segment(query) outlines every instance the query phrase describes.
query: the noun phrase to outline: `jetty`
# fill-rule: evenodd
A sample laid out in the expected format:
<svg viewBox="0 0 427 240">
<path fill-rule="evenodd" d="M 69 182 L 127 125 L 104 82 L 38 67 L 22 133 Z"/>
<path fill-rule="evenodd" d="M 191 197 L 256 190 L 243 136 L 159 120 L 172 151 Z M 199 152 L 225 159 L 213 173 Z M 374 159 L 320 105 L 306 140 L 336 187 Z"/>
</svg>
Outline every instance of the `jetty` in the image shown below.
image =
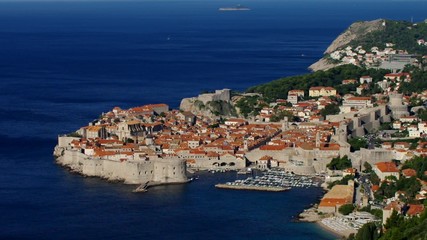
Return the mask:
<svg viewBox="0 0 427 240">
<path fill-rule="evenodd" d="M 149 191 L 147 189 L 149 186 L 149 182 L 144 183 L 142 184 L 132 191 L 133 192 L 135 193 L 140 192 L 145 192 Z"/>
<path fill-rule="evenodd" d="M 216 184 L 215 187 L 218 188 L 225 189 L 242 190 L 246 190 L 265 191 L 278 192 L 290 190 L 292 188 L 288 187 L 284 187 L 266 186 L 259 186 L 241 185 L 223 184 Z"/>
</svg>

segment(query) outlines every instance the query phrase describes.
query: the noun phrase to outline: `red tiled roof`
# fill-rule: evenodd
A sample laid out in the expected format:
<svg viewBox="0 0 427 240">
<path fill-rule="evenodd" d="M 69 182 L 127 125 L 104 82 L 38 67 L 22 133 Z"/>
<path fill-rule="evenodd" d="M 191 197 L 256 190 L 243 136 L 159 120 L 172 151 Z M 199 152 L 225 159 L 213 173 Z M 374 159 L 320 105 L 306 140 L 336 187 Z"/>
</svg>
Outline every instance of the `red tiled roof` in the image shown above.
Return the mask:
<svg viewBox="0 0 427 240">
<path fill-rule="evenodd" d="M 334 207 L 338 205 L 343 205 L 348 203 L 347 199 L 345 198 L 323 198 L 319 204 L 319 207 Z"/>
<path fill-rule="evenodd" d="M 208 152 L 207 155 L 209 157 L 219 157 L 220 155 L 218 153 L 214 152 Z"/>
<path fill-rule="evenodd" d="M 410 143 L 406 142 L 397 142 L 393 145 L 396 147 L 397 146 L 410 147 Z"/>
<path fill-rule="evenodd" d="M 390 74 L 386 74 L 385 77 L 396 77 L 409 76 L 409 73 L 388 73 Z"/>
<path fill-rule="evenodd" d="M 399 212 L 401 210 L 401 206 L 400 203 L 396 202 L 398 201 L 394 201 L 388 204 L 388 205 L 384 207 L 384 210 L 395 210 Z"/>
<path fill-rule="evenodd" d="M 103 157 L 104 156 L 109 156 L 116 155 L 116 152 L 112 151 L 105 151 L 99 150 L 101 151 L 95 151 L 95 156 Z"/>
<path fill-rule="evenodd" d="M 373 185 L 372 188 L 371 188 L 373 192 L 374 192 L 378 191 L 380 187 L 378 186 L 380 185 Z"/>
<path fill-rule="evenodd" d="M 357 169 L 355 168 L 347 168 L 349 169 L 345 169 L 344 172 L 353 174 L 356 173 Z"/>
<path fill-rule="evenodd" d="M 328 90 L 335 90 L 335 88 L 329 87 L 318 86 L 316 87 L 312 87 L 308 90 L 319 90 L 323 89 Z"/>
<path fill-rule="evenodd" d="M 417 174 L 417 172 L 413 169 L 407 168 L 409 169 L 406 169 L 402 170 L 402 174 L 407 177 L 409 177 L 416 176 Z"/>
<path fill-rule="evenodd" d="M 304 93 L 304 90 L 299 90 L 293 89 L 295 90 L 290 90 L 289 93 Z"/>
<path fill-rule="evenodd" d="M 226 120 L 227 122 L 231 122 L 244 123 L 247 121 L 243 119 L 233 118 L 231 119 Z"/>
<path fill-rule="evenodd" d="M 341 81 L 344 83 L 348 83 L 357 82 L 357 80 L 353 79 L 348 79 Z"/>
<path fill-rule="evenodd" d="M 277 151 L 282 150 L 286 148 L 286 145 L 263 145 L 265 146 L 261 146 L 260 149 L 261 150 L 268 150 L 266 151 L 270 150 Z"/>
<path fill-rule="evenodd" d="M 192 164 L 196 163 L 196 160 L 192 159 L 187 159 L 186 162 L 188 163 L 192 163 Z"/>
<path fill-rule="evenodd" d="M 419 214 L 423 212 L 424 210 L 424 205 L 420 204 L 409 204 L 409 208 L 407 212 L 407 215 L 414 216 Z"/>
<path fill-rule="evenodd" d="M 371 97 L 349 97 L 351 98 L 347 98 L 346 101 L 367 101 L 371 100 Z"/>
<path fill-rule="evenodd" d="M 266 155 L 262 157 L 258 160 L 271 160 L 272 158 L 273 157 L 269 156 Z"/>
<path fill-rule="evenodd" d="M 399 171 L 396 166 L 393 162 L 380 162 L 376 164 L 375 164 L 378 169 L 382 172 L 399 172 Z"/>
</svg>

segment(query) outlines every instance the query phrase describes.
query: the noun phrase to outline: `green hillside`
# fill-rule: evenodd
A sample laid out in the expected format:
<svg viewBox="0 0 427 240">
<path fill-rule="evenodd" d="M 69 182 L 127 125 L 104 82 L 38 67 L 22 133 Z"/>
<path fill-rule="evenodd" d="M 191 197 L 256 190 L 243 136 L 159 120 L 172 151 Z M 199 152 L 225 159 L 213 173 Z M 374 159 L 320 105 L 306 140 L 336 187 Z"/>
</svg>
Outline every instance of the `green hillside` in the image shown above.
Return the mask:
<svg viewBox="0 0 427 240">
<path fill-rule="evenodd" d="M 414 54 L 427 55 L 427 46 L 421 46 L 417 44 L 417 39 L 422 39 L 427 40 L 427 23 L 423 22 L 414 24 L 406 21 L 396 21 L 386 20 L 386 27 L 381 30 L 371 32 L 362 37 L 355 40 L 351 41 L 349 45 L 354 47 L 361 46 L 365 49 L 368 50 L 376 46 L 381 48 L 385 48 L 385 43 L 391 43 L 395 44 L 394 49 L 398 49 L 407 50 L 409 54 Z"/>
<path fill-rule="evenodd" d="M 310 87 L 319 86 L 326 86 L 335 87 L 341 95 L 349 92 L 345 86 L 339 86 L 344 79 L 358 79 L 362 76 L 369 75 L 376 81 L 383 79 L 383 75 L 390 72 L 387 70 L 366 69 L 352 65 L 342 65 L 329 70 L 323 71 L 319 71 L 312 73 L 303 75 L 287 77 L 278 79 L 271 82 L 249 88 L 246 92 L 253 93 L 262 93 L 268 103 L 269 102 L 279 99 L 285 99 L 289 90 L 298 89 L 304 90 L 308 97 L 308 91 Z"/>
</svg>

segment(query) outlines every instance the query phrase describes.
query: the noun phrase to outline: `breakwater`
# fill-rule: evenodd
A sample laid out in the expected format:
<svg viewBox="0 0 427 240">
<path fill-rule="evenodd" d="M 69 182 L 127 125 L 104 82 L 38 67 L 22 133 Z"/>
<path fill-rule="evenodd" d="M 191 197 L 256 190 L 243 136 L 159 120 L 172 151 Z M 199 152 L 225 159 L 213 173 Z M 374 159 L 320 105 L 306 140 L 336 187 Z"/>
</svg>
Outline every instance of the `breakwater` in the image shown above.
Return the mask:
<svg viewBox="0 0 427 240">
<path fill-rule="evenodd" d="M 258 186 L 240 185 L 222 184 L 216 184 L 215 187 L 218 188 L 225 189 L 244 190 L 266 191 L 277 192 L 286 191 L 291 189 L 292 188 L 286 187 L 282 187 L 264 186 Z"/>
</svg>

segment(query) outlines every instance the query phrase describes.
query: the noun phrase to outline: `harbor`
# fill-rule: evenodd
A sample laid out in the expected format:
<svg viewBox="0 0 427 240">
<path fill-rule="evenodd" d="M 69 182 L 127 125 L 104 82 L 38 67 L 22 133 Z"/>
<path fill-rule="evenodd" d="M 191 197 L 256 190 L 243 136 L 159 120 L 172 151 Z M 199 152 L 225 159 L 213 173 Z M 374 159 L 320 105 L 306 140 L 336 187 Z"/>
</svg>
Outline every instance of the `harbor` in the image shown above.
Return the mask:
<svg viewBox="0 0 427 240">
<path fill-rule="evenodd" d="M 232 182 L 227 182 L 223 184 L 216 184 L 215 187 L 225 189 L 246 190 L 269 191 L 279 192 L 280 191 L 286 191 L 292 189 L 293 187 L 298 188 L 320 187 L 321 182 L 320 178 L 298 175 L 291 173 L 278 169 L 274 169 L 262 173 L 258 176 L 253 176 L 257 173 L 254 171 L 251 172 L 251 176 L 244 179 L 238 179 Z"/>
<path fill-rule="evenodd" d="M 288 190 L 292 189 L 288 187 L 270 186 L 254 186 L 250 185 L 224 184 L 216 184 L 215 187 L 218 188 L 224 189 L 243 190 L 247 190 L 264 191 L 279 192 Z"/>
</svg>

